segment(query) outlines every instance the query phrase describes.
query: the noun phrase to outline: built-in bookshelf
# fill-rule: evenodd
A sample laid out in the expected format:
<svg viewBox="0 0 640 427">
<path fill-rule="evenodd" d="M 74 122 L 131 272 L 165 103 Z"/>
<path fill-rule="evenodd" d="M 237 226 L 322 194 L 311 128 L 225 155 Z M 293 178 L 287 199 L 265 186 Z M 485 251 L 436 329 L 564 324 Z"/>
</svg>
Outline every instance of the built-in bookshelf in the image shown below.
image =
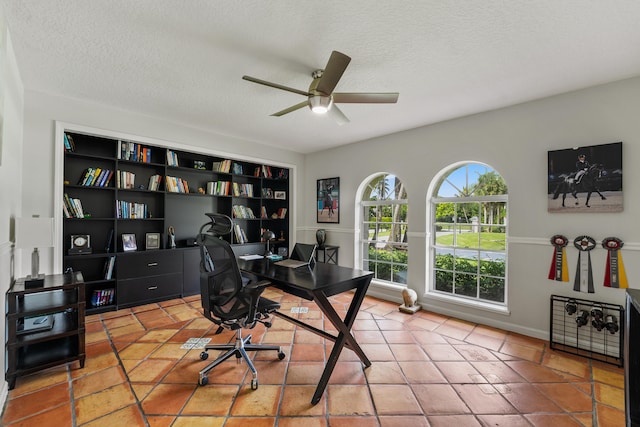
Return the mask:
<svg viewBox="0 0 640 427">
<path fill-rule="evenodd" d="M 235 246 L 260 244 L 265 229 L 273 231 L 276 237 L 270 248 L 289 247 L 289 168 L 251 162 L 109 137 L 68 131 L 64 133 L 63 243 L 64 247 L 63 270 L 82 271 L 86 285 L 87 313 L 94 313 L 192 293 L 200 289 L 196 283 L 185 283 L 187 277 L 193 282 L 200 275 L 182 270 L 193 266 L 194 249 L 193 244 L 201 225 L 207 222 L 206 212 L 224 213 L 234 219 L 234 232 L 223 237 Z M 87 247 L 73 250 L 72 236 L 87 236 Z M 146 278 L 162 284 L 147 286 Z M 136 269 L 137 262 L 147 263 Z"/>
</svg>

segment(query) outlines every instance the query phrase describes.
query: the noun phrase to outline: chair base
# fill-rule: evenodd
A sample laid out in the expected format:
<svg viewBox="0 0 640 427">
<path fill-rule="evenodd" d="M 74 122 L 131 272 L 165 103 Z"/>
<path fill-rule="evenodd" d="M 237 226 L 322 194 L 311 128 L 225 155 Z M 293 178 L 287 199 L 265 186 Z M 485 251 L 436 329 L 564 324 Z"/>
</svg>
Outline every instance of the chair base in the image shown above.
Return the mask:
<svg viewBox="0 0 640 427">
<path fill-rule="evenodd" d="M 218 365 L 234 355 L 238 358 L 243 358 L 246 362 L 253 375 L 251 386 L 252 390 L 258 389 L 258 384 L 257 371 L 252 361 L 248 356 L 247 351 L 277 351 L 279 360 L 284 359 L 285 355 L 280 346 L 274 345 L 251 344 L 251 336 L 250 334 L 243 338 L 241 329 L 238 329 L 235 344 L 228 344 L 206 345 L 204 351 L 199 355 L 202 360 L 208 359 L 208 350 L 229 350 L 220 355 L 212 362 L 199 372 L 199 385 L 203 386 L 208 383 L 208 372 Z"/>
</svg>

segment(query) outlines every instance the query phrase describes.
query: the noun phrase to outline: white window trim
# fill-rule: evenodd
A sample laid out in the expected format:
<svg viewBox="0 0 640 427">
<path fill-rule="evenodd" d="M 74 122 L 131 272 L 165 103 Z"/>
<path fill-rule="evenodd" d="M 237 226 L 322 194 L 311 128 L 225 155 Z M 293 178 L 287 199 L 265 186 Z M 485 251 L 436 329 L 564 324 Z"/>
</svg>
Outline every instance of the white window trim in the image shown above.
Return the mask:
<svg viewBox="0 0 640 427">
<path fill-rule="evenodd" d="M 435 247 L 432 242 L 433 218 L 435 218 L 435 207 L 437 203 L 450 202 L 461 202 L 461 198 L 451 197 L 431 197 L 442 182 L 443 177 L 460 167 L 470 163 L 478 164 L 486 166 L 497 172 L 493 167 L 485 163 L 472 160 L 459 161 L 444 168 L 432 179 L 427 191 L 426 227 L 427 233 L 425 242 L 428 262 L 425 263 L 425 286 L 424 297 L 440 301 L 501 314 L 510 314 L 508 295 L 508 232 L 505 238 L 505 287 L 504 302 L 492 302 L 458 296 L 435 290 L 433 280 L 433 269 L 435 253 Z M 508 194 L 504 195 L 476 196 L 465 197 L 464 202 L 477 202 L 488 201 L 505 202 L 507 209 L 507 223 L 508 221 Z M 504 226 L 508 229 L 506 222 Z"/>
</svg>

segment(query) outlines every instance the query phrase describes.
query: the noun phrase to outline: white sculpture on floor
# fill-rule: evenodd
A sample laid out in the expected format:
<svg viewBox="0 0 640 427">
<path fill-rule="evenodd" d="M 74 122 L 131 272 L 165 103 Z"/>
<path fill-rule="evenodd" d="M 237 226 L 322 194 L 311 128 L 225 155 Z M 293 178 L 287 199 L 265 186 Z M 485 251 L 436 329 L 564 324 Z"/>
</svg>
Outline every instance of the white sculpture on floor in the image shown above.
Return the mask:
<svg viewBox="0 0 640 427">
<path fill-rule="evenodd" d="M 408 288 L 402 289 L 402 295 L 404 304 L 402 304 L 399 308 L 400 311 L 406 313 L 413 314 L 422 308 L 417 303 L 417 293 L 413 290 Z"/>
</svg>

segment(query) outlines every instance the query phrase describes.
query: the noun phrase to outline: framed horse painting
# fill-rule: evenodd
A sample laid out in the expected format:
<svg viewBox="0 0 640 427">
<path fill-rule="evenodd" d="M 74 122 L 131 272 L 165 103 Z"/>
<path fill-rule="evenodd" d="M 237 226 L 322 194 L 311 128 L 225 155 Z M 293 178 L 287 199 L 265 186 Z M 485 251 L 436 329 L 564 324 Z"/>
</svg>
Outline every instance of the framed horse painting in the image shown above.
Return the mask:
<svg viewBox="0 0 640 427">
<path fill-rule="evenodd" d="M 317 223 L 339 223 L 339 217 L 340 207 L 339 200 L 340 188 L 339 184 L 340 180 L 337 176 L 336 178 L 317 179 Z"/>
<path fill-rule="evenodd" d="M 548 212 L 582 213 L 587 212 L 621 212 L 623 208 L 622 151 L 622 142 L 612 143 L 548 151 Z"/>
</svg>

